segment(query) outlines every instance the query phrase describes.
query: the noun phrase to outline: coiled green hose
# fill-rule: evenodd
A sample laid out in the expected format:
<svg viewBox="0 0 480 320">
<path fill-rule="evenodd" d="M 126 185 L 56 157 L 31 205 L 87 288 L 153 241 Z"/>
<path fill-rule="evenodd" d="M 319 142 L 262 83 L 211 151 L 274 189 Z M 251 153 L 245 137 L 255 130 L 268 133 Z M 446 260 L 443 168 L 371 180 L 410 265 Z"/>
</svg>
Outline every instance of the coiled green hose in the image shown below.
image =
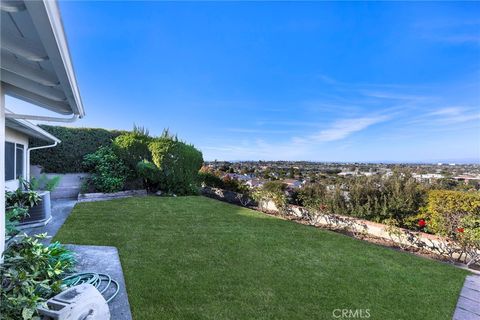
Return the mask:
<svg viewBox="0 0 480 320">
<path fill-rule="evenodd" d="M 62 280 L 65 285 L 69 287 L 86 283 L 94 286 L 102 295 L 109 288 L 112 283 L 116 286 L 116 289 L 112 296 L 105 300 L 108 304 L 113 298 L 115 298 L 119 291 L 119 283 L 115 280 L 111 278 L 109 274 L 95 273 L 78 273 L 66 277 Z M 106 284 L 101 284 L 104 283 L 106 282 Z"/>
</svg>

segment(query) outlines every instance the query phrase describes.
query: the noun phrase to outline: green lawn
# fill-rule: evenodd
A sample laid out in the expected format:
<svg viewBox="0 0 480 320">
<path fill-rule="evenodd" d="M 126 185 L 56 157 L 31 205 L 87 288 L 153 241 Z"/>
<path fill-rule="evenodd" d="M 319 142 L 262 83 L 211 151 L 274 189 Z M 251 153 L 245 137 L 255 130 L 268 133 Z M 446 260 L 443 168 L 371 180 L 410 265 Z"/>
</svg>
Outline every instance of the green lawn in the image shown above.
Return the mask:
<svg viewBox="0 0 480 320">
<path fill-rule="evenodd" d="M 336 309 L 369 309 L 370 319 L 451 319 L 466 272 L 450 266 L 370 244 L 339 234 L 302 225 L 268 216 L 261 213 L 202 197 L 180 197 L 176 198 L 147 197 L 79 204 L 54 239 L 67 243 L 116 246 L 119 250 L 134 319 L 335 319 L 331 313 Z"/>
</svg>

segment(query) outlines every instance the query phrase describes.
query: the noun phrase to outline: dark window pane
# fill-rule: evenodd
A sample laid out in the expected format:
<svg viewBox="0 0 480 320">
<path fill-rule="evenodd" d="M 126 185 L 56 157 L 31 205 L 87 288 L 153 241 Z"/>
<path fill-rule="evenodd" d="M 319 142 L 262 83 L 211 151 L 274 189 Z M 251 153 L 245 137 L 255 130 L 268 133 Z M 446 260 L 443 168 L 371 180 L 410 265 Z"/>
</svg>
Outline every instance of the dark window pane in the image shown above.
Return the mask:
<svg viewBox="0 0 480 320">
<path fill-rule="evenodd" d="M 16 147 L 16 178 L 23 177 L 24 175 L 24 147 L 23 145 L 17 144 Z"/>
<path fill-rule="evenodd" d="M 5 142 L 5 180 L 13 180 L 15 177 L 15 144 L 10 142 Z"/>
</svg>

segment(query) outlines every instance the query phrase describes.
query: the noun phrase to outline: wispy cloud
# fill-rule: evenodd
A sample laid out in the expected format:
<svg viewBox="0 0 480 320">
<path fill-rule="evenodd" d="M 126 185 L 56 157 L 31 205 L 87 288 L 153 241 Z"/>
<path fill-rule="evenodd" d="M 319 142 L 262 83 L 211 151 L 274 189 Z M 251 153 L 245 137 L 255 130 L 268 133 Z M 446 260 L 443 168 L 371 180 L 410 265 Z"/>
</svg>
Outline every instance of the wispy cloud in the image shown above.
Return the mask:
<svg viewBox="0 0 480 320">
<path fill-rule="evenodd" d="M 329 128 L 321 131 L 317 134 L 312 136 L 313 140 L 321 142 L 325 142 L 332 141 L 341 140 L 356 132 L 362 131 L 375 124 L 388 120 L 390 118 L 387 116 L 379 116 L 375 117 L 367 117 L 352 119 L 345 119 L 337 121 Z"/>
<path fill-rule="evenodd" d="M 429 113 L 428 115 L 435 116 L 456 116 L 462 114 L 462 113 L 464 110 L 464 108 L 458 107 L 445 107 L 447 108 L 442 108 Z"/>
<path fill-rule="evenodd" d="M 480 112 L 478 108 L 456 107 L 448 107 L 444 108 L 441 108 L 432 112 L 426 115 L 434 121 L 438 123 L 445 124 L 452 124 L 459 123 L 468 122 L 476 120 L 480 120 Z"/>
</svg>

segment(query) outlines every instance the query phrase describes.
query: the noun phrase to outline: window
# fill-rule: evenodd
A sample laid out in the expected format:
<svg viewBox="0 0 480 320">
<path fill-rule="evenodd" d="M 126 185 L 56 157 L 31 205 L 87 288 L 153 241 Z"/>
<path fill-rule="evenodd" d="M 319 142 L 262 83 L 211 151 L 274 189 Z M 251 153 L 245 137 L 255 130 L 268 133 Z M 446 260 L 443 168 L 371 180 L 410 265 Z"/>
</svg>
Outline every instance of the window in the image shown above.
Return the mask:
<svg viewBox="0 0 480 320">
<path fill-rule="evenodd" d="M 15 144 L 10 142 L 5 142 L 5 180 L 13 180 L 15 177 Z"/>
<path fill-rule="evenodd" d="M 20 144 L 16 144 L 16 179 L 17 179 L 24 176 L 24 146 Z"/>
<path fill-rule="evenodd" d="M 5 142 L 5 181 L 17 179 L 24 176 L 24 151 L 25 147 L 21 144 L 17 144 L 10 142 Z"/>
</svg>

